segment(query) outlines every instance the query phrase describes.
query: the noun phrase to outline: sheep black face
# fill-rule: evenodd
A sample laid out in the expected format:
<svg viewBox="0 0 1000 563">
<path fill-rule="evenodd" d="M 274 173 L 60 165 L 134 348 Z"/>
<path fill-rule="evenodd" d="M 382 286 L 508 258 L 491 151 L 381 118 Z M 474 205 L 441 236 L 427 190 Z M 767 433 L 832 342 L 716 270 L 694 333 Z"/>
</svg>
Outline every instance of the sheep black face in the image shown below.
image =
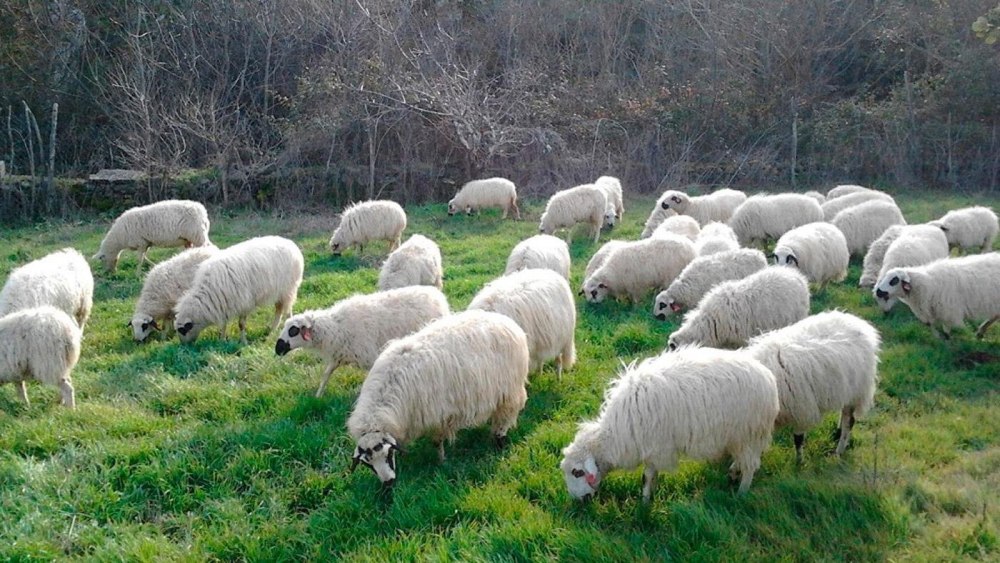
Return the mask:
<svg viewBox="0 0 1000 563">
<path fill-rule="evenodd" d="M 293 350 L 303 346 L 312 341 L 313 336 L 311 320 L 299 317 L 288 321 L 285 326 L 275 345 L 275 353 L 280 356 L 284 355 Z"/>
<path fill-rule="evenodd" d="M 175 329 L 183 343 L 189 343 L 194 341 L 205 327 L 205 325 L 200 323 L 195 323 L 191 320 L 177 318 L 179 319 L 175 319 Z"/>
<path fill-rule="evenodd" d="M 133 318 L 128 325 L 132 328 L 134 339 L 137 341 L 143 341 L 155 330 L 157 331 L 162 330 L 155 320 L 147 315 L 140 315 Z"/>
<path fill-rule="evenodd" d="M 396 482 L 396 463 L 395 456 L 397 452 L 402 453 L 402 449 L 397 445 L 396 440 L 389 434 L 382 432 L 372 432 L 362 435 L 359 439 L 352 460 L 350 468 L 353 472 L 359 463 L 366 465 L 373 471 L 385 487 L 390 487 Z"/>
<path fill-rule="evenodd" d="M 584 285 L 584 292 L 587 300 L 593 303 L 601 303 L 608 295 L 611 289 L 603 282 L 594 282 L 592 281 Z"/>
<path fill-rule="evenodd" d="M 341 244 L 332 242 L 330 244 L 330 248 L 334 256 L 340 256 L 342 252 L 341 249 Z"/>
<path fill-rule="evenodd" d="M 784 249 L 776 249 L 772 255 L 777 265 L 786 265 L 795 267 L 799 267 L 799 262 L 796 256 L 791 251 Z"/>
<path fill-rule="evenodd" d="M 457 209 L 454 203 L 454 200 L 452 200 L 448 202 L 448 215 L 451 216 L 455 215 Z"/>
<path fill-rule="evenodd" d="M 581 460 L 576 459 L 576 455 L 564 457 L 560 465 L 570 495 L 576 499 L 584 501 L 590 500 L 597 491 L 601 478 L 594 456 L 588 455 Z"/>
<path fill-rule="evenodd" d="M 899 268 L 894 268 L 886 273 L 875 285 L 873 292 L 880 307 L 886 313 L 893 307 L 897 300 L 907 295 L 911 290 L 910 279 L 909 274 Z"/>
</svg>

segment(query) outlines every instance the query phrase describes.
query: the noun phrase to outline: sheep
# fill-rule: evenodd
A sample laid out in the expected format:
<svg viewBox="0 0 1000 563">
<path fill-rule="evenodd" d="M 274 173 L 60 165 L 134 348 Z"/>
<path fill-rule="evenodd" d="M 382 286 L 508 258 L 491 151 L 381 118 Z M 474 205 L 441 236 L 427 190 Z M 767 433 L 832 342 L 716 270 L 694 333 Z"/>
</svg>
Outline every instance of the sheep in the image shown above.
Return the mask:
<svg viewBox="0 0 1000 563">
<path fill-rule="evenodd" d="M 676 215 L 678 216 L 668 217 L 657 227 L 652 236 L 656 237 L 665 234 L 674 234 L 688 238 L 692 242 L 696 240 L 700 233 L 700 227 L 697 221 L 692 217 L 685 215 Z"/>
<path fill-rule="evenodd" d="M 571 242 L 572 234 L 572 228 L 578 223 L 588 223 L 595 243 L 598 241 L 607 206 L 607 199 L 603 190 L 593 184 L 586 184 L 557 192 L 550 198 L 541 217 L 539 232 L 543 234 L 551 234 L 562 227 L 567 229 L 567 243 Z"/>
<path fill-rule="evenodd" d="M 877 366 L 879 361 L 880 335 L 871 324 L 853 315 L 838 311 L 827 311 L 804 319 L 790 326 L 763 334 L 749 341 L 746 352 L 766 366 L 775 375 L 779 394 L 780 409 L 775 426 L 792 426 L 797 462 L 801 463 L 801 454 L 805 432 L 819 423 L 826 412 L 835 411 L 840 413 L 836 455 L 842 455 L 848 444 L 851 430 L 856 419 L 864 415 L 872 405 L 878 379 Z"/>
<path fill-rule="evenodd" d="M 596 253 L 589 260 L 585 269 L 584 279 L 589 278 L 597 269 L 601 267 L 610 255 L 615 251 L 629 244 L 629 241 L 615 240 L 610 240 L 600 247 Z M 582 288 L 579 295 L 583 295 Z"/>
<path fill-rule="evenodd" d="M 823 220 L 830 221 L 840 212 L 851 207 L 865 202 L 877 200 L 895 203 L 894 199 L 886 193 L 874 190 L 865 190 L 834 198 L 836 199 L 829 200 L 821 206 L 823 213 Z"/>
<path fill-rule="evenodd" d="M 568 245 L 562 240 L 550 235 L 540 234 L 528 238 L 518 243 L 511 252 L 506 264 L 505 274 L 510 274 L 521 270 L 533 268 L 546 268 L 559 274 L 568 281 L 570 273 L 571 261 Z"/>
<path fill-rule="evenodd" d="M 696 253 L 700 256 L 705 256 L 717 253 L 740 249 L 740 247 L 735 232 L 726 223 L 713 222 L 709 222 L 701 231 L 695 241 L 695 247 Z"/>
<path fill-rule="evenodd" d="M 58 308 L 73 318 L 82 331 L 90 315 L 93 304 L 94 279 L 89 264 L 82 254 L 71 248 L 64 248 L 22 266 L 12 271 L 0 293 L 0 317 L 19 310 L 48 305 Z"/>
<path fill-rule="evenodd" d="M 321 398 L 333 371 L 343 365 L 353 365 L 368 371 L 388 342 L 414 333 L 427 324 L 450 313 L 448 301 L 440 290 L 429 286 L 409 286 L 366 295 L 355 295 L 341 301 L 327 309 L 306 311 L 288 318 L 275 344 L 275 353 L 281 357 L 298 348 L 311 349 L 327 363 L 315 396 Z"/>
<path fill-rule="evenodd" d="M 939 227 L 945 234 L 950 246 L 962 249 L 971 249 L 986 252 L 991 250 L 1000 228 L 997 216 L 989 207 L 976 206 L 949 211 L 938 220 L 929 222 L 929 224 Z"/>
<path fill-rule="evenodd" d="M 821 205 L 827 201 L 827 196 L 815 190 L 811 190 L 804 193 L 804 195 L 811 197 L 817 201 Z"/>
<path fill-rule="evenodd" d="M 496 445 L 501 448 L 508 443 L 507 432 L 514 427 L 527 399 L 526 386 L 529 367 L 528 343 L 524 331 L 511 319 L 498 313 L 474 310 L 446 316 L 429 324 L 415 334 L 392 341 L 379 356 L 362 385 L 359 396 L 347 421 L 348 432 L 356 442 L 351 469 L 362 463 L 372 469 L 385 487 L 391 487 L 396 477 L 395 452 L 422 435 L 430 434 L 437 447 L 439 459 L 444 461 L 444 442 L 452 442 L 458 430 L 479 425 L 489 420 Z"/>
<path fill-rule="evenodd" d="M 731 218 L 736 208 L 746 201 L 747 197 L 743 192 L 726 188 L 707 195 L 691 197 L 683 192 L 672 190 L 665 191 L 658 200 L 658 206 L 664 210 L 671 209 L 682 215 L 688 215 L 694 218 L 701 225 L 714 221 L 726 222 Z"/>
<path fill-rule="evenodd" d="M 845 236 L 849 252 L 853 255 L 863 255 L 871 244 L 882 235 L 885 230 L 894 225 L 905 225 L 906 221 L 897 205 L 893 202 L 880 200 L 872 200 L 843 210 L 836 214 L 831 221 Z"/>
<path fill-rule="evenodd" d="M 544 363 L 554 358 L 557 362 L 557 377 L 561 378 L 563 370 L 572 368 L 576 360 L 574 336 L 576 324 L 576 310 L 574 297 L 567 280 L 559 274 L 546 269 L 528 269 L 506 275 L 491 281 L 475 295 L 467 308 L 501 313 L 513 319 L 527 334 L 531 371 L 541 370 Z"/>
<path fill-rule="evenodd" d="M 871 189 L 858 185 L 847 184 L 845 185 L 837 185 L 826 193 L 826 200 L 829 201 L 837 198 L 856 193 L 868 191 L 872 191 Z"/>
<path fill-rule="evenodd" d="M 945 235 L 939 228 L 929 225 L 914 225 L 903 228 L 898 236 L 887 248 L 877 279 L 881 279 L 886 272 L 894 268 L 916 266 L 922 265 L 949 256 L 949 249 Z M 897 300 L 896 296 L 888 296 L 883 299 L 878 296 L 877 292 L 873 291 L 876 300 L 883 312 L 888 313 L 894 306 Z"/>
<path fill-rule="evenodd" d="M 766 268 L 742 279 L 722 282 L 709 291 L 699 302 L 697 308 L 687 313 L 682 324 L 668 339 L 668 349 L 673 350 L 685 344 L 698 343 L 707 346 L 743 346 L 747 340 L 760 333 L 784 327 L 805 318 L 809 311 L 809 295 L 807 279 L 795 269 L 775 266 Z"/>
<path fill-rule="evenodd" d="M 132 317 L 127 326 L 131 327 L 135 341 L 144 341 L 155 330 L 161 330 L 160 321 L 172 321 L 174 314 L 174 307 L 183 295 L 191 286 L 198 268 L 204 261 L 216 254 L 219 250 L 216 246 L 209 244 L 186 250 L 152 268 L 147 275 Z"/>
<path fill-rule="evenodd" d="M 441 289 L 443 285 L 443 276 L 441 252 L 437 244 L 432 240 L 416 233 L 391 253 L 381 267 L 378 282 L 378 287 L 380 291 L 415 285 L 424 285 L 431 286 Z"/>
<path fill-rule="evenodd" d="M 644 228 L 640 236 L 641 239 L 649 238 L 655 231 L 658 226 L 665 220 L 670 217 L 678 215 L 675 210 L 669 209 L 665 210 L 657 203 L 644 224 Z"/>
<path fill-rule="evenodd" d="M 340 223 L 330 238 L 329 246 L 334 256 L 340 256 L 343 251 L 353 246 L 358 246 L 358 252 L 363 252 L 363 245 L 373 241 L 384 240 L 388 242 L 390 252 L 400 245 L 402 234 L 407 225 L 407 215 L 399 204 L 390 200 L 371 200 L 349 205 L 342 213 Z"/>
<path fill-rule="evenodd" d="M 663 291 L 655 297 L 652 316 L 665 321 L 669 315 L 697 305 L 705 294 L 718 284 L 725 281 L 742 279 L 767 267 L 767 261 L 763 252 L 755 249 L 738 249 L 696 258 L 684 268 L 676 279 Z"/>
<path fill-rule="evenodd" d="M 786 232 L 801 225 L 823 220 L 823 213 L 819 204 L 811 197 L 800 194 L 783 193 L 774 195 L 766 194 L 757 194 L 747 199 L 734 213 L 728 224 L 736 232 L 740 246 L 746 246 L 756 241 L 763 242 L 778 238 Z"/>
<path fill-rule="evenodd" d="M 448 215 L 452 216 L 460 210 L 464 210 L 469 215 L 484 208 L 502 208 L 502 218 L 506 219 L 512 210 L 516 220 L 520 220 L 520 212 L 517 203 L 516 185 L 508 179 L 497 177 L 493 178 L 474 180 L 466 183 L 448 203 Z"/>
<path fill-rule="evenodd" d="M 19 396 L 26 406 L 30 405 L 24 381 L 30 378 L 60 388 L 62 406 L 75 409 L 75 394 L 70 375 L 78 361 L 80 354 L 82 331 L 70 316 L 61 310 L 51 306 L 45 305 L 16 311 L 0 318 L 0 383 L 10 382 L 17 384 Z"/>
<path fill-rule="evenodd" d="M 823 222 L 816 222 L 797 227 L 787 232 L 778 239 L 772 255 L 777 265 L 795 266 L 812 282 L 824 287 L 829 281 L 840 282 L 846 278 L 850 255 L 844 234 L 836 226 Z"/>
<path fill-rule="evenodd" d="M 770 445 L 774 423 L 779 411 L 778 392 L 774 377 L 766 367 L 744 352 L 687 346 L 675 352 L 657 356 L 629 366 L 609 385 L 597 420 L 582 423 L 572 442 L 562 450 L 561 468 L 570 496 L 586 501 L 596 493 L 603 479 L 614 469 L 630 469 L 643 464 L 643 500 L 648 503 L 654 494 L 659 470 L 673 470 L 681 453 L 697 460 L 715 461 L 725 456 L 731 457 L 730 478 L 739 478 L 739 493 L 748 491 L 763 454 Z"/>
<path fill-rule="evenodd" d="M 950 338 L 950 328 L 961 327 L 966 319 L 986 319 L 976 330 L 977 338 L 982 339 L 990 326 L 1000 318 L 1000 284 L 995 283 L 1000 277 L 1000 252 L 941 259 L 922 266 L 892 268 L 882 275 L 876 286 L 876 296 L 883 300 L 897 298 L 907 304 L 918 319 L 930 327 L 935 337 L 941 337 L 934 325 L 941 325 L 945 338 Z"/>
<path fill-rule="evenodd" d="M 124 212 L 115 220 L 102 241 L 98 252 L 92 258 L 101 261 L 108 272 L 115 272 L 121 252 L 127 249 L 140 252 L 137 271 L 141 273 L 143 262 L 147 260 L 146 255 L 149 247 L 192 247 L 203 246 L 210 243 L 209 238 L 210 223 L 206 209 L 201 203 L 187 200 L 166 200 L 143 206 L 134 207 Z"/>
<path fill-rule="evenodd" d="M 623 203 L 622 187 L 619 179 L 612 176 L 601 176 L 593 183 L 604 191 L 608 202 L 608 207 L 614 209 L 614 219 L 619 222 L 623 215 L 624 210 Z"/>
<path fill-rule="evenodd" d="M 869 247 L 864 257 L 862 274 L 860 275 L 858 286 L 870 288 L 874 286 L 881 270 L 885 254 L 892 242 L 896 240 L 903 229 L 905 225 L 895 225 L 886 229 Z"/>
<path fill-rule="evenodd" d="M 293 241 L 275 236 L 264 236 L 251 239 L 222 250 L 199 266 L 189 290 L 181 297 L 175 308 L 175 328 L 184 344 L 193 342 L 204 328 L 214 324 L 219 326 L 222 338 L 227 340 L 227 324 L 232 317 L 238 317 L 241 343 L 246 344 L 246 318 L 253 310 L 262 305 L 273 303 L 275 311 L 269 334 L 275 330 L 282 317 L 291 313 L 303 275 L 304 260 L 301 252 Z"/>
<path fill-rule="evenodd" d="M 600 303 L 609 295 L 613 297 L 626 296 L 633 304 L 640 303 L 644 295 L 650 291 L 665 287 L 671 283 L 677 276 L 695 257 L 694 247 L 690 240 L 679 236 L 669 234 L 626 244 L 610 253 L 601 266 L 584 279 L 583 292 L 589 302 Z"/>
</svg>

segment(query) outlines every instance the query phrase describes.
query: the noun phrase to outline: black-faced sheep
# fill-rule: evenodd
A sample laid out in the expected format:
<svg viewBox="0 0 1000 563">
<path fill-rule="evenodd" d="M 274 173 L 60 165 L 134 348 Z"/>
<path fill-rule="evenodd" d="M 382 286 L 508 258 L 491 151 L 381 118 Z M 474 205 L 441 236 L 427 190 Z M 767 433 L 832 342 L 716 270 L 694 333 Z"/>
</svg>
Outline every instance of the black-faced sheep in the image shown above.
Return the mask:
<svg viewBox="0 0 1000 563">
<path fill-rule="evenodd" d="M 155 330 L 160 330 L 174 319 L 174 307 L 193 282 L 198 267 L 206 260 L 218 252 L 218 248 L 211 244 L 205 246 L 188 249 L 153 267 L 147 275 L 132 317 L 129 323 L 136 341 L 143 341 Z"/>
<path fill-rule="evenodd" d="M 654 301 L 653 314 L 657 319 L 666 320 L 669 315 L 698 305 L 700 301 L 713 287 L 725 281 L 742 279 L 767 267 L 767 259 L 761 251 L 754 249 L 738 249 L 696 258 L 685 267 L 674 281 L 663 291 L 658 294 Z"/>
<path fill-rule="evenodd" d="M 777 242 L 772 255 L 778 265 L 790 266 L 798 269 L 812 282 L 824 287 L 829 281 L 839 282 L 846 278 L 850 255 L 844 235 L 836 226 L 823 222 L 815 222 L 794 228 L 781 236 Z"/>
</svg>

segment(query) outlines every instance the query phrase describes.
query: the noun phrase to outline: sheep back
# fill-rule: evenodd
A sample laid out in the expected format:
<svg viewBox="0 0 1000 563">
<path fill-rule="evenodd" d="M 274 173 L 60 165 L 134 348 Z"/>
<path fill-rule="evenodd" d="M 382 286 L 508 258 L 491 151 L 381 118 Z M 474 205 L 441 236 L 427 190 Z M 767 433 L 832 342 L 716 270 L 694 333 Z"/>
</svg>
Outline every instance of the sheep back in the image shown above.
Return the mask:
<svg viewBox="0 0 1000 563">
<path fill-rule="evenodd" d="M 172 321 L 174 308 L 182 296 L 191 286 L 198 268 L 203 262 L 217 253 L 219 249 L 210 243 L 204 246 L 188 249 L 153 267 L 147 274 L 130 323 L 135 340 L 144 341 L 154 328 L 152 324 L 156 321 Z"/>
<path fill-rule="evenodd" d="M 846 278 L 850 257 L 845 236 L 836 226 L 823 222 L 815 222 L 792 229 L 779 238 L 773 252 L 776 262 L 780 265 L 797 267 L 813 283 L 824 284 L 830 281 L 839 282 Z"/>
<path fill-rule="evenodd" d="M 407 215 L 399 204 L 390 200 L 371 200 L 353 204 L 343 210 L 340 222 L 331 237 L 329 245 L 334 254 L 338 254 L 344 250 L 353 246 L 361 247 L 369 242 L 382 240 L 387 241 L 391 250 L 399 246 L 402 233 L 407 225 Z"/>
<path fill-rule="evenodd" d="M 87 260 L 77 250 L 70 248 L 63 248 L 13 270 L 0 292 L 0 317 L 19 310 L 49 305 L 61 310 L 72 317 L 82 329 L 89 318 L 93 303 L 93 276 Z"/>
<path fill-rule="evenodd" d="M 902 231 L 904 225 L 896 225 L 888 228 L 869 246 L 863 261 L 863 270 L 859 280 L 859 287 L 873 287 L 878 278 L 878 275 L 881 270 L 885 254 L 889 246 L 899 235 Z"/>
<path fill-rule="evenodd" d="M 767 267 L 767 261 L 763 252 L 755 249 L 739 249 L 710 255 L 697 257 L 683 269 L 676 279 L 654 299 L 654 316 L 663 320 L 672 313 L 697 306 L 704 295 L 718 284 L 725 281 L 742 279 Z"/>
<path fill-rule="evenodd" d="M 663 288 L 671 283 L 677 276 L 695 257 L 693 244 L 686 238 L 675 235 L 662 235 L 658 237 L 628 243 L 610 253 L 601 266 L 585 279 L 583 287 L 584 293 L 588 300 L 594 302 L 602 302 L 607 296 L 618 297 L 627 297 L 634 303 L 640 302 L 645 294 L 652 290 Z"/>
<path fill-rule="evenodd" d="M 383 264 L 379 275 L 378 286 L 381 291 L 414 285 L 424 285 L 431 286 L 441 289 L 443 284 L 443 275 L 441 251 L 437 244 L 432 240 L 416 233 L 391 253 Z"/>
<path fill-rule="evenodd" d="M 965 249 L 973 249 L 983 252 L 988 252 L 992 247 L 1000 227 L 997 216 L 990 208 L 979 206 L 965 208 L 949 211 L 939 219 L 928 223 L 942 229 L 945 233 L 949 245 Z"/>
<path fill-rule="evenodd" d="M 665 234 L 673 234 L 685 237 L 694 242 L 698 238 L 701 229 L 697 221 L 692 217 L 685 215 L 675 215 L 664 219 L 656 229 L 652 236 L 656 237 Z"/>
<path fill-rule="evenodd" d="M 448 204 L 450 216 L 461 210 L 470 213 L 486 208 L 498 208 L 503 210 L 503 217 L 506 218 L 512 209 L 515 213 L 515 217 L 520 218 L 517 202 L 516 186 L 512 181 L 501 177 L 475 180 L 465 183 Z"/>
<path fill-rule="evenodd" d="M 568 246 L 563 240 L 550 235 L 540 234 L 528 238 L 518 243 L 511 252 L 506 263 L 505 274 L 510 274 L 523 269 L 542 268 L 552 270 L 568 280 L 570 275 L 571 259 Z"/>
<path fill-rule="evenodd" d="M 150 247 L 202 246 L 209 243 L 210 222 L 205 207 L 199 202 L 187 200 L 167 200 L 132 208 L 117 217 L 102 241 L 96 258 L 101 260 L 109 271 L 115 271 L 119 254 L 125 249 L 143 251 Z"/>
<path fill-rule="evenodd" d="M 605 262 L 612 252 L 628 244 L 630 241 L 614 240 L 610 240 L 601 246 L 590 259 L 585 269 L 584 279 L 589 278 Z"/>
<path fill-rule="evenodd" d="M 604 191 L 593 184 L 586 184 L 556 192 L 549 200 L 541 217 L 539 229 L 542 234 L 551 234 L 562 228 L 572 229 L 577 223 L 585 223 L 589 224 L 596 241 L 603 223 L 607 204 L 607 199 Z"/>
<path fill-rule="evenodd" d="M 848 249 L 852 255 L 864 255 L 871 244 L 880 237 L 885 230 L 894 225 L 905 225 L 906 221 L 897 205 L 893 202 L 876 199 L 853 206 L 843 210 L 836 214 L 831 222 L 843 233 L 847 242 Z"/>
<path fill-rule="evenodd" d="M 865 189 L 865 190 L 845 195 L 829 200 L 822 205 L 823 216 L 822 220 L 831 221 L 840 212 L 851 207 L 870 201 L 878 200 L 895 203 L 894 199 L 889 195 L 883 192 L 875 190 Z"/>
<path fill-rule="evenodd" d="M 736 209 L 728 223 L 737 235 L 740 244 L 745 246 L 755 241 L 775 240 L 788 231 L 802 225 L 823 220 L 823 212 L 820 206 L 813 198 L 800 194 L 760 194 L 750 197 Z"/>
<path fill-rule="evenodd" d="M 867 191 L 871 191 L 870 188 L 858 185 L 848 184 L 844 185 L 838 185 L 828 191 L 826 198 L 827 201 L 852 194 Z"/>
<path fill-rule="evenodd" d="M 61 310 L 51 306 L 43 306 L 19 310 L 0 318 L 0 382 L 19 382 L 30 378 L 61 389 L 63 404 L 71 408 L 75 407 L 75 397 L 70 375 L 79 359 L 82 333 L 71 317 Z"/>
</svg>

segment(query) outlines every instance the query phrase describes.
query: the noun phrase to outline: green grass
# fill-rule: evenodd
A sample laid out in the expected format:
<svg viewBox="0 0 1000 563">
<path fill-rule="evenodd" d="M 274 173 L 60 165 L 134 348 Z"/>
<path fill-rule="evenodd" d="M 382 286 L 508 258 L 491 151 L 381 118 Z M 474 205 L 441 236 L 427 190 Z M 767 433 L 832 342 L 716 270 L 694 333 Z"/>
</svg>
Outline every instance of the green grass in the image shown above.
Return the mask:
<svg viewBox="0 0 1000 563">
<path fill-rule="evenodd" d="M 780 430 L 748 495 L 736 496 L 726 477 L 726 465 L 687 461 L 664 479 L 651 506 L 642 506 L 639 471 L 612 473 L 593 503 L 572 503 L 557 468 L 561 448 L 571 440 L 578 422 L 597 413 L 605 386 L 621 362 L 658 353 L 677 324 L 654 321 L 647 305 L 579 305 L 578 366 L 557 382 L 553 368 L 531 379 L 528 403 L 507 451 L 495 452 L 486 428 L 462 431 L 442 465 L 428 440 L 417 440 L 400 460 L 400 478 L 390 502 L 369 472 L 346 473 L 353 445 L 344 424 L 364 375 L 354 368 L 337 370 L 323 399 L 314 399 L 322 362 L 302 351 L 278 358 L 265 332 L 270 313 L 263 309 L 250 319 L 249 346 L 219 341 L 216 329 L 207 329 L 192 347 L 164 337 L 136 345 L 125 325 L 141 286 L 130 254 L 115 275 L 98 274 L 94 312 L 86 333 L 81 361 L 74 373 L 78 410 L 59 408 L 55 390 L 30 383 L 31 408 L 24 408 L 10 385 L 0 387 L 0 559 L 269 560 L 336 558 L 386 560 L 438 559 L 491 560 L 923 560 L 1000 559 L 1000 362 L 1000 329 L 994 328 L 982 343 L 965 329 L 948 342 L 936 341 L 903 305 L 884 318 L 867 293 L 854 288 L 861 266 L 853 263 L 848 281 L 815 297 L 813 311 L 839 307 L 876 323 L 885 341 L 876 407 L 859 425 L 844 459 L 830 457 L 833 414 L 807 436 L 805 464 L 795 467 L 790 433 Z M 308 265 L 295 310 L 326 306 L 357 291 L 373 291 L 384 245 L 333 259 L 324 248 L 332 220 L 322 215 L 214 215 L 212 240 L 223 246 L 260 234 L 288 235 L 301 245 Z M 483 284 L 502 272 L 507 254 L 517 241 L 536 232 L 539 206 L 528 204 L 525 222 L 501 221 L 496 213 L 448 218 L 441 204 L 410 209 L 410 233 L 426 233 L 441 244 L 445 261 L 445 290 L 454 309 L 461 310 Z M 26 261 L 68 244 L 92 255 L 109 221 L 78 222 L 0 231 L 0 276 Z M 923 221 L 982 198 L 917 194 L 898 197 L 910 222 Z M 615 237 L 636 238 L 652 200 L 635 200 Z M 579 232 L 572 247 L 574 288 L 595 247 Z M 157 249 L 150 257 L 157 262 L 172 252 Z"/>
</svg>

